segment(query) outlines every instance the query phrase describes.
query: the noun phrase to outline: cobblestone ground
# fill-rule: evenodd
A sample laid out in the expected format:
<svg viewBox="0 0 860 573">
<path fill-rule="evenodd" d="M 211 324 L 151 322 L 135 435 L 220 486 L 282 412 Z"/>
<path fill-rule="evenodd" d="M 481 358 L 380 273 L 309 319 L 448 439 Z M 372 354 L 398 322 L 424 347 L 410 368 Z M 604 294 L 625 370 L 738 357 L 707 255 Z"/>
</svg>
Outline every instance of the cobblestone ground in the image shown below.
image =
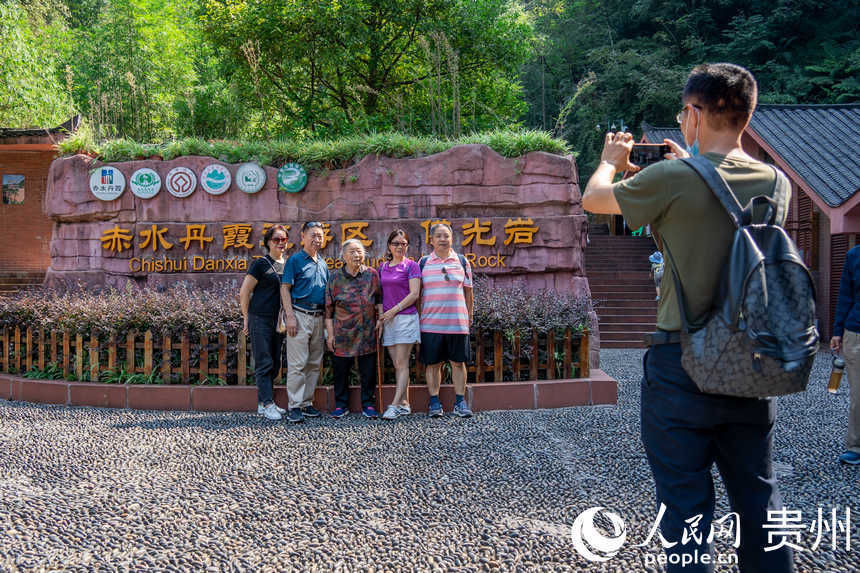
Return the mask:
<svg viewBox="0 0 860 573">
<path fill-rule="evenodd" d="M 480 413 L 471 419 L 432 420 L 420 414 L 390 423 L 351 417 L 342 421 L 316 420 L 294 427 L 245 414 L 139 412 L 0 403 L 0 570 L 182 570 L 186 571 L 347 570 L 450 570 L 631 571 L 658 570 L 645 562 L 661 553 L 656 544 L 639 549 L 656 517 L 650 472 L 640 444 L 638 414 L 641 351 L 604 350 L 601 366 L 619 380 L 619 406 Z M 838 549 L 831 549 L 832 534 L 825 530 L 820 548 L 812 552 L 815 534 L 803 532 L 796 560 L 799 571 L 858 571 L 860 550 L 860 470 L 838 465 L 849 402 L 846 387 L 834 396 L 826 393 L 827 355 L 820 355 L 808 393 L 781 399 L 775 452 L 786 506 L 800 511 L 808 527 L 823 507 L 827 518 L 835 507 L 843 520 L 845 508 L 853 502 L 852 549 L 846 552 L 844 531 Z M 625 518 L 629 540 L 619 554 L 604 564 L 588 563 L 573 550 L 568 533 L 576 515 L 592 506 L 605 506 Z M 725 492 L 718 479 L 718 517 L 728 512 Z M 720 542 L 716 548 L 731 557 L 731 548 Z"/>
</svg>

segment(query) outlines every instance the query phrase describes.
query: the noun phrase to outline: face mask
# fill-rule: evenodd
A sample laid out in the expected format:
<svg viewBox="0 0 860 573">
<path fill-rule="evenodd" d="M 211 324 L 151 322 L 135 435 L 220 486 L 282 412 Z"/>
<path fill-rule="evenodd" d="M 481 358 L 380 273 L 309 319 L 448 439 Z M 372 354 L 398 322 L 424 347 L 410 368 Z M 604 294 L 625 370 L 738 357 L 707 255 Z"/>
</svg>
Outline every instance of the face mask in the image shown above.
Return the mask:
<svg viewBox="0 0 860 573">
<path fill-rule="evenodd" d="M 698 133 L 699 127 L 697 123 L 696 136 L 692 145 L 686 145 L 686 150 L 691 156 L 695 156 L 699 155 L 699 148 Z M 698 113 L 698 111 L 695 107 L 691 108 Z M 701 119 L 698 120 L 701 121 Z"/>
</svg>

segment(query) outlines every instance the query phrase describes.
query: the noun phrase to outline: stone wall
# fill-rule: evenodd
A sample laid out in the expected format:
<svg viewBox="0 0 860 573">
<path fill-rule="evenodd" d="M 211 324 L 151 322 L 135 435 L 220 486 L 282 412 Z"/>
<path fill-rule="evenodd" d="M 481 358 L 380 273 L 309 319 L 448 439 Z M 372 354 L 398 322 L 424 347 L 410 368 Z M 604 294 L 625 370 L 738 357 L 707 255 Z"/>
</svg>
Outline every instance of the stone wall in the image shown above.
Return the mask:
<svg viewBox="0 0 860 573">
<path fill-rule="evenodd" d="M 410 256 L 417 258 L 431 249 L 424 241 L 428 221 L 450 220 L 455 232 L 455 248 L 474 261 L 476 271 L 501 284 L 524 280 L 530 288 L 548 288 L 579 294 L 590 294 L 582 254 L 587 229 L 574 159 L 536 151 L 515 159 L 505 158 L 484 145 L 464 145 L 427 157 L 402 159 L 368 156 L 347 169 L 309 171 L 307 188 L 296 194 L 277 191 L 276 169 L 267 167 L 267 185 L 256 194 L 245 194 L 234 186 L 222 195 L 210 195 L 199 187 L 184 200 L 171 196 L 164 188 L 152 199 L 139 199 L 127 188 L 118 199 L 105 202 L 94 197 L 89 188 L 89 172 L 102 164 L 82 155 L 55 160 L 50 168 L 44 210 L 56 222 L 51 247 L 51 265 L 46 281 L 50 286 L 67 280 L 121 287 L 129 281 L 152 286 L 182 280 L 205 284 L 220 281 L 241 282 L 243 264 L 262 252 L 258 247 L 265 222 L 290 225 L 290 241 L 298 244 L 300 223 L 314 219 L 330 224 L 330 241 L 322 253 L 334 261 L 349 224 L 366 223 L 360 230 L 371 243 L 367 250 L 372 257 L 383 256 L 387 234 L 397 225 L 411 234 Z M 194 156 L 165 161 L 156 159 L 114 163 L 128 181 L 134 171 L 144 166 L 156 170 L 164 182 L 167 172 L 178 165 L 188 167 L 199 176 L 204 167 L 218 160 Z M 254 248 L 229 246 L 223 227 L 227 224 L 249 224 L 253 229 L 249 242 Z M 105 249 L 104 233 L 118 226 L 134 238 L 123 249 Z M 155 250 L 143 240 L 153 227 L 167 230 L 163 236 L 173 247 Z M 180 243 L 190 224 L 206 224 L 204 234 L 212 241 Z M 593 366 L 597 367 L 599 340 L 596 317 L 593 317 Z M 513 236 L 506 231 L 520 225 L 539 229 L 530 236 Z M 467 246 L 464 231 L 476 222 L 487 231 L 473 237 Z M 154 272 L 158 261 L 173 272 Z M 235 175 L 238 165 L 222 163 Z M 213 261 L 211 265 L 195 270 L 203 261 Z M 226 270 L 220 261 L 233 260 Z"/>
</svg>

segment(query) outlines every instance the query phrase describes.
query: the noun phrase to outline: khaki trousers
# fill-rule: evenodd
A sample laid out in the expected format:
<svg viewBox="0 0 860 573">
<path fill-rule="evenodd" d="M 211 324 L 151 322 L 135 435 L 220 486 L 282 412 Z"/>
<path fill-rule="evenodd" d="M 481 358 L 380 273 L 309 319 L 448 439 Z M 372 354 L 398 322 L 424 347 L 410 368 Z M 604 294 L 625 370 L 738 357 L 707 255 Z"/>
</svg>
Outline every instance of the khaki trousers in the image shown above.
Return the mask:
<svg viewBox="0 0 860 573">
<path fill-rule="evenodd" d="M 289 408 L 303 408 L 312 404 L 315 389 L 320 377 L 320 372 L 324 351 L 324 334 L 323 315 L 310 315 L 302 312 L 294 311 L 298 325 L 296 337 L 286 336 L 288 369 L 287 374 L 287 388 Z"/>
<path fill-rule="evenodd" d="M 850 397 L 849 416 L 846 437 L 846 449 L 860 454 L 860 333 L 845 330 L 843 337 L 843 355 L 846 362 L 845 374 L 850 385 Z"/>
</svg>

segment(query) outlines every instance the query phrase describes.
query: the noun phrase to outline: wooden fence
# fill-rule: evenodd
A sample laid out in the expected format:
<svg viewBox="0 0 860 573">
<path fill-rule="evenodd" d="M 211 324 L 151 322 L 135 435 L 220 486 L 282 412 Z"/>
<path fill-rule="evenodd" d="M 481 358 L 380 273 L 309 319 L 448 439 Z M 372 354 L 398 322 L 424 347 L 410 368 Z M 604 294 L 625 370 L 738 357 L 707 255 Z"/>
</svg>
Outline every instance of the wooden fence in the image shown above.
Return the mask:
<svg viewBox="0 0 860 573">
<path fill-rule="evenodd" d="M 211 337 L 204 334 L 183 333 L 177 337 L 146 331 L 142 333 L 132 332 L 120 339 L 114 334 L 99 336 L 94 332 L 87 335 L 65 331 L 45 331 L 29 327 L 0 328 L 0 372 L 46 376 L 71 380 L 109 381 L 124 382 L 131 378 L 137 383 L 154 383 L 253 384 L 253 359 L 248 338 L 241 331 L 229 337 L 225 332 Z M 589 333 L 573 334 L 569 328 L 565 332 L 532 333 L 524 337 L 519 331 L 507 336 L 499 331 L 483 332 L 478 328 L 471 337 L 474 364 L 469 366 L 469 381 L 474 382 L 492 382 L 559 379 L 589 376 Z M 424 366 L 412 357 L 412 381 L 424 381 Z M 394 370 L 386 351 L 383 379 L 387 383 L 394 383 Z M 321 378 L 324 382 L 331 376 L 327 353 Z M 284 383 L 286 367 L 279 372 L 277 383 Z"/>
</svg>

